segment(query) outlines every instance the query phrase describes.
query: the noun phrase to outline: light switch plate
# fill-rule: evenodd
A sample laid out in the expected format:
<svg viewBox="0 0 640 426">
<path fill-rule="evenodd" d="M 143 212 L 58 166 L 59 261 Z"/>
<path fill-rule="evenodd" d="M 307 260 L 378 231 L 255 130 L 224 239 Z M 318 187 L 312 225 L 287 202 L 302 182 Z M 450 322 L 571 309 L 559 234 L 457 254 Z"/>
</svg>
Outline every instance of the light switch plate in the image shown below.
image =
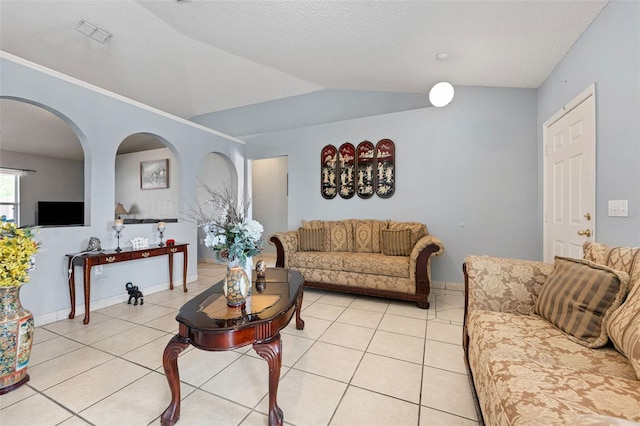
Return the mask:
<svg viewBox="0 0 640 426">
<path fill-rule="evenodd" d="M 609 200 L 608 205 L 608 216 L 613 217 L 628 217 L 628 200 Z"/>
</svg>

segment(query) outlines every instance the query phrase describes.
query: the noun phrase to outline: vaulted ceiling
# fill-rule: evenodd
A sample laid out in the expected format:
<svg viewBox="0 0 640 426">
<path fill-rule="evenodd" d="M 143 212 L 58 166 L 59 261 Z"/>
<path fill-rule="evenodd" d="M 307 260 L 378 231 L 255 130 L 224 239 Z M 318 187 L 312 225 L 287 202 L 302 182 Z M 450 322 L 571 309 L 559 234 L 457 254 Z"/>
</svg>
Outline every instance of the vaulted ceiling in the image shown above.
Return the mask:
<svg viewBox="0 0 640 426">
<path fill-rule="evenodd" d="M 538 88 L 545 79 L 606 4 L 606 0 L 586 1 L 484 1 L 478 0 L 452 1 L 161 1 L 106 0 L 80 1 L 61 0 L 31 1 L 0 0 L 0 49 L 12 54 L 184 118 L 207 113 L 316 91 L 328 88 L 423 93 L 443 77 L 455 85 Z M 82 18 L 112 34 L 112 38 L 104 45 L 75 30 Z M 0 142 L 5 150 L 15 145 L 4 130 L 14 124 L 4 99 L 0 106 L 2 132 Z M 447 61 L 438 61 L 434 56 L 443 50 L 451 55 Z"/>
</svg>

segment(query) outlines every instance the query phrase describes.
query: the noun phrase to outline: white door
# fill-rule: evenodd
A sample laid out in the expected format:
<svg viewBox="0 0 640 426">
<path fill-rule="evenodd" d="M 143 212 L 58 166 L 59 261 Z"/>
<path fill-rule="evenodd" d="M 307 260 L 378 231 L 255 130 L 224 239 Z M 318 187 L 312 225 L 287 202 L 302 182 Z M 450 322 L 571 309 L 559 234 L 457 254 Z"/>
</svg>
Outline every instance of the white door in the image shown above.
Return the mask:
<svg viewBox="0 0 640 426">
<path fill-rule="evenodd" d="M 545 262 L 553 262 L 555 255 L 579 258 L 583 258 L 583 242 L 595 240 L 595 87 L 593 85 L 545 123 L 543 127 L 545 156 L 544 157 L 544 250 L 543 257 Z"/>
</svg>

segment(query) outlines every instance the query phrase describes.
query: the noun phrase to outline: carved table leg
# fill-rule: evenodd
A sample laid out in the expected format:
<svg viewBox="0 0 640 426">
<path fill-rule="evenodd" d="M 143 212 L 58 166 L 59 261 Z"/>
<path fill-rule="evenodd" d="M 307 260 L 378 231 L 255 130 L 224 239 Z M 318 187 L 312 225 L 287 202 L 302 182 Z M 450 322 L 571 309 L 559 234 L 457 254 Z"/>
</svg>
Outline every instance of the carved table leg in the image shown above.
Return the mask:
<svg viewBox="0 0 640 426">
<path fill-rule="evenodd" d="M 281 426 L 283 423 L 283 412 L 277 404 L 277 393 L 282 360 L 281 341 L 279 333 L 270 340 L 266 342 L 255 343 L 253 347 L 258 354 L 268 362 L 269 370 L 269 426 Z"/>
<path fill-rule="evenodd" d="M 83 320 L 83 324 L 87 325 L 90 320 L 90 292 L 91 286 L 90 282 L 91 274 L 91 268 L 90 264 L 87 264 L 88 260 L 85 258 L 85 263 L 83 267 L 84 273 L 84 292 L 85 312 L 85 316 Z"/>
<path fill-rule="evenodd" d="M 300 294 L 296 302 L 296 329 L 301 330 L 303 330 L 305 324 L 303 320 L 301 319 L 300 315 L 302 304 L 303 296 L 303 292 L 300 292 Z"/>
<path fill-rule="evenodd" d="M 71 311 L 68 317 L 70 319 L 74 319 L 75 315 L 75 283 L 74 266 L 71 257 L 68 262 L 69 278 L 69 286 L 71 305 Z"/>
<path fill-rule="evenodd" d="M 164 426 L 174 425 L 178 420 L 180 416 L 180 384 L 177 360 L 178 356 L 189 344 L 185 342 L 177 335 L 170 340 L 165 349 L 163 355 L 163 367 L 168 381 L 172 396 L 171 403 L 163 413 L 161 419 L 161 424 Z"/>
</svg>

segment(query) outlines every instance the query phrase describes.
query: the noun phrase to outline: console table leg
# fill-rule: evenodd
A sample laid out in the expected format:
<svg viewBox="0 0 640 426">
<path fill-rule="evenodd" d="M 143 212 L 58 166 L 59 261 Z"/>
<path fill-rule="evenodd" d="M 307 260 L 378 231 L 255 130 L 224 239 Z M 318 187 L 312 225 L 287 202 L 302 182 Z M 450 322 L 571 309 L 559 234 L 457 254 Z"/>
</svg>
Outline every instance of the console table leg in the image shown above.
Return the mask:
<svg viewBox="0 0 640 426">
<path fill-rule="evenodd" d="M 162 426 L 170 426 L 175 424 L 178 420 L 180 416 L 180 384 L 177 360 L 178 356 L 189 344 L 185 342 L 177 335 L 170 340 L 165 349 L 163 355 L 163 367 L 168 381 L 172 396 L 170 404 L 163 413 L 161 419 Z"/>
<path fill-rule="evenodd" d="M 305 324 L 303 320 L 301 319 L 300 314 L 302 305 L 303 295 L 303 291 L 301 291 L 299 296 L 296 302 L 296 329 L 301 330 L 303 330 Z"/>
<path fill-rule="evenodd" d="M 274 338 L 266 342 L 255 343 L 253 347 L 258 354 L 268 362 L 269 370 L 269 426 L 281 426 L 283 423 L 283 412 L 277 404 L 277 393 L 279 381 L 282 360 L 281 341 L 279 332 Z"/>
<path fill-rule="evenodd" d="M 86 326 L 90 320 L 90 289 L 91 267 L 86 265 L 83 267 L 84 273 L 84 290 L 85 312 L 85 316 L 83 322 Z"/>
<path fill-rule="evenodd" d="M 173 253 L 171 252 L 170 251 L 168 255 L 169 271 L 169 281 L 170 285 L 169 289 L 172 290 L 173 290 L 174 286 L 173 285 Z"/>
<path fill-rule="evenodd" d="M 69 319 L 73 319 L 75 316 L 75 282 L 74 265 L 72 264 L 72 260 L 70 257 L 69 262 L 68 268 L 69 278 L 68 283 L 69 281 L 69 289 L 70 293 L 71 309 L 70 313 L 68 317 Z"/>
<path fill-rule="evenodd" d="M 187 273 L 188 259 L 188 255 L 186 247 L 185 248 L 183 252 L 183 288 L 184 292 L 188 292 L 187 285 Z"/>
</svg>

